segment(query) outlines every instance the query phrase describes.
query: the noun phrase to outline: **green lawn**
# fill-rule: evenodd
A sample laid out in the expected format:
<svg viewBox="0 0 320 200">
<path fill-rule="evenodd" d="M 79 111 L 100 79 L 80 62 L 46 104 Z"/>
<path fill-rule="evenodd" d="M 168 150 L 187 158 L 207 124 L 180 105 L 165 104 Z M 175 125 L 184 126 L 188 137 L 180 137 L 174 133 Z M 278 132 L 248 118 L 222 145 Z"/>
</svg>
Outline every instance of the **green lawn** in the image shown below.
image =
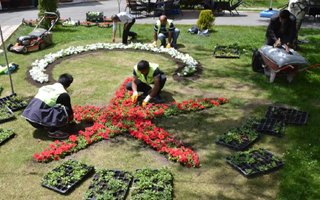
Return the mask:
<svg viewBox="0 0 320 200">
<path fill-rule="evenodd" d="M 15 128 L 16 137 L 0 147 L 0 180 L 1 199 L 82 199 L 91 179 L 84 182 L 69 195 L 63 196 L 40 186 L 41 178 L 50 170 L 69 158 L 81 161 L 99 168 L 128 170 L 132 172 L 136 169 L 145 167 L 158 168 L 166 165 L 174 175 L 174 191 L 175 199 L 237 199 L 319 199 L 320 195 L 319 163 L 320 155 L 318 128 L 320 117 L 320 69 L 315 69 L 300 74 L 289 84 L 284 77 L 277 77 L 274 83 L 270 84 L 265 76 L 252 72 L 251 67 L 252 48 L 259 48 L 264 42 L 265 27 L 216 26 L 213 33 L 208 37 L 187 34 L 188 26 L 180 26 L 179 50 L 188 53 L 202 64 L 203 72 L 199 80 L 193 81 L 175 82 L 171 76 L 177 64 L 166 56 L 145 52 L 123 51 L 100 51 L 63 59 L 53 70 L 53 76 L 56 80 L 60 73 L 68 72 L 74 74 L 74 82 L 69 89 L 73 104 L 107 105 L 115 91 L 126 77 L 131 76 L 133 65 L 142 59 L 158 63 L 168 76 L 168 80 L 164 90 L 165 96 L 179 101 L 192 98 L 221 96 L 230 99 L 230 103 L 214 109 L 156 120 L 156 124 L 192 146 L 200 156 L 201 167 L 189 169 L 169 161 L 163 156 L 148 148 L 143 147 L 142 143 L 119 135 L 119 143 L 102 141 L 63 160 L 42 164 L 32 161 L 32 154 L 39 152 L 51 142 L 41 131 L 37 131 L 20 117 L 21 112 L 16 112 L 17 119 L 0 125 L 4 128 Z M 234 152 L 214 143 L 216 136 L 225 132 L 232 127 L 238 126 L 249 116 L 262 116 L 270 104 L 285 105 L 309 112 L 310 117 L 306 126 L 288 126 L 284 137 L 280 138 L 263 135 L 260 140 L 253 145 L 254 148 L 266 148 L 284 159 L 285 166 L 277 172 L 251 179 L 245 178 L 227 164 L 224 158 Z M 8 53 L 9 61 L 19 64 L 19 69 L 12 76 L 16 93 L 23 96 L 33 96 L 38 88 L 26 81 L 26 75 L 31 63 L 49 53 L 72 46 L 111 41 L 111 29 L 77 27 L 79 28 L 67 28 L 61 27 L 55 29 L 53 35 L 54 45 L 44 50 L 24 55 Z M 313 64 L 320 63 L 319 49 L 320 43 L 320 30 L 303 29 L 300 33 L 300 38 L 310 40 L 308 44 L 301 45 L 300 53 Z M 242 50 L 241 59 L 216 59 L 212 56 L 213 48 L 216 44 L 228 44 L 238 43 Z M 152 25 L 135 25 L 132 30 L 138 33 L 138 41 L 146 43 L 152 41 Z M 3 87 L 2 97 L 10 94 L 10 86 L 8 76 L 1 75 L 0 80 Z M 33 28 L 22 26 L 8 41 L 13 43 L 17 37 L 29 33 Z M 4 63 L 4 57 L 0 57 L 0 64 Z"/>
<path fill-rule="evenodd" d="M 246 8 L 250 7 L 255 8 L 270 8 L 270 4 L 271 0 L 244 0 L 244 4 L 242 5 L 242 9 L 243 7 Z M 272 8 L 283 8 L 283 7 L 287 8 L 288 0 L 272 0 Z"/>
</svg>

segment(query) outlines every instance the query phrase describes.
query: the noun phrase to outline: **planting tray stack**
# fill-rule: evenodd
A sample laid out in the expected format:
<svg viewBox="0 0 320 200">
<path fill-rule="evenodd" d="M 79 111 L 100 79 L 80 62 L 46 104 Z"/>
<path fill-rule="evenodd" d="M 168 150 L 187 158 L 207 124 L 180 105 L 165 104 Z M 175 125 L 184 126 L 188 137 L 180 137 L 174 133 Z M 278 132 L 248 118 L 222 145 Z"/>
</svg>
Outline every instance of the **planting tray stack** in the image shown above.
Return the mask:
<svg viewBox="0 0 320 200">
<path fill-rule="evenodd" d="M 223 46 L 219 45 L 214 48 L 213 56 L 214 54 L 215 58 L 240 58 L 240 54 L 239 50 L 237 46 Z"/>
<path fill-rule="evenodd" d="M 286 124 L 302 125 L 306 124 L 308 117 L 308 113 L 306 112 L 300 111 L 293 109 L 281 107 L 269 106 L 266 115 L 267 118 L 273 118 L 281 120 L 284 120 Z"/>
<path fill-rule="evenodd" d="M 235 150 L 245 150 L 257 140 L 258 140 L 259 136 L 255 129 L 242 126 L 244 127 L 230 129 L 229 131 L 224 134 L 217 137 L 216 142 L 218 144 L 223 145 Z"/>
<path fill-rule="evenodd" d="M 140 169 L 135 171 L 133 185 L 131 195 L 131 200 L 151 199 L 172 200 L 173 198 L 173 176 L 168 170 L 164 169 L 157 170 L 153 169 Z"/>
<path fill-rule="evenodd" d="M 93 180 L 90 185 L 89 188 L 85 194 L 85 195 L 84 199 L 89 200 L 97 200 L 95 199 L 106 200 L 110 199 L 119 200 L 124 200 L 126 197 L 128 193 L 130 184 L 131 184 L 132 180 L 132 175 L 128 172 L 124 171 L 106 170 L 99 170 L 94 176 Z"/>
<path fill-rule="evenodd" d="M 279 136 L 280 137 L 284 135 L 285 129 L 285 125 L 284 121 L 272 118 L 267 118 L 265 119 L 261 119 L 259 124 L 257 125 L 256 130 L 261 133 L 267 134 L 275 136 Z"/>
<path fill-rule="evenodd" d="M 0 145 L 4 144 L 4 143 L 15 136 L 15 134 L 12 130 L 8 129 L 4 129 L 0 128 Z"/>
<path fill-rule="evenodd" d="M 238 152 L 233 155 L 226 158 L 227 163 L 229 164 L 237 170 L 241 172 L 244 176 L 249 177 L 251 177 L 265 174 L 276 170 L 283 166 L 283 162 L 278 158 L 268 151 L 264 149 L 255 149 L 257 150 L 252 150 L 245 152 Z"/>
<path fill-rule="evenodd" d="M 77 184 L 78 184 L 90 175 L 94 170 L 95 169 L 91 166 L 86 165 L 74 160 L 68 160 L 59 166 L 55 168 L 43 177 L 42 182 L 42 186 L 50 189 L 62 194 L 65 194 L 69 192 L 74 189 Z"/>
<path fill-rule="evenodd" d="M 0 123 L 2 123 L 15 119 L 15 117 L 13 113 L 7 106 L 3 105 L 0 104 Z"/>
<path fill-rule="evenodd" d="M 0 99 L 0 105 L 2 105 L 6 106 L 12 111 L 17 111 L 25 108 L 28 104 L 28 102 L 15 94 L 12 94 L 12 95 L 4 97 Z"/>
</svg>

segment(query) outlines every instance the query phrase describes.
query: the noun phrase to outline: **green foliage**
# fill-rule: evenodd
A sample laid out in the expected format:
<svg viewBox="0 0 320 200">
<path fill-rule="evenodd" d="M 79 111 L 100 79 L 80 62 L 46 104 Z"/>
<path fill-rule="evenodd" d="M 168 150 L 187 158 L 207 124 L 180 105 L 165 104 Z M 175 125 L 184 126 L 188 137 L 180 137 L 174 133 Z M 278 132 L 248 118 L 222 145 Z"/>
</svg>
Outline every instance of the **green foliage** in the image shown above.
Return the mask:
<svg viewBox="0 0 320 200">
<path fill-rule="evenodd" d="M 58 13 L 57 9 L 58 5 L 58 0 L 39 0 L 38 10 L 39 8 L 38 17 L 39 19 L 43 16 L 45 12 L 53 12 Z M 50 25 L 52 19 L 45 19 L 42 23 L 41 25 L 45 28 L 48 28 Z"/>
<path fill-rule="evenodd" d="M 198 26 L 200 30 L 211 29 L 211 27 L 212 27 L 215 20 L 215 18 L 211 10 L 202 10 L 200 13 L 199 18 L 197 22 L 197 26 Z"/>
<path fill-rule="evenodd" d="M 270 84 L 264 76 L 251 72 L 251 48 L 258 48 L 264 43 L 266 27 L 214 26 L 214 33 L 207 37 L 199 37 L 186 33 L 191 25 L 179 25 L 182 34 L 178 41 L 180 51 L 188 53 L 200 62 L 204 68 L 199 79 L 186 82 L 176 82 L 171 78 L 176 66 L 174 62 L 166 57 L 143 52 L 125 51 L 109 51 L 91 52 L 85 55 L 79 55 L 62 60 L 60 64 L 54 66 L 53 75 L 54 80 L 62 73 L 72 73 L 76 79 L 69 89 L 73 104 L 88 104 L 106 106 L 116 90 L 125 78 L 132 75 L 132 66 L 142 58 L 152 62 L 158 63 L 167 75 L 168 79 L 163 90 L 165 98 L 173 97 L 176 102 L 196 97 L 221 95 L 229 98 L 231 103 L 225 105 L 220 114 L 215 109 L 158 120 L 157 125 L 192 145 L 199 153 L 203 165 L 198 169 L 186 169 L 174 163 L 167 162 L 161 157 L 142 147 L 138 141 L 120 137 L 120 142 L 115 144 L 103 141 L 94 145 L 78 154 L 72 155 L 75 159 L 87 162 L 95 166 L 111 169 L 123 169 L 131 171 L 147 167 L 158 168 L 167 165 L 175 176 L 174 189 L 175 199 L 281 199 L 285 200 L 300 199 L 319 199 L 320 194 L 319 165 L 320 167 L 319 126 L 320 115 L 319 108 L 320 67 L 298 74 L 290 85 L 284 77 L 277 77 L 274 83 Z M 269 104 L 276 102 L 294 106 L 311 114 L 306 126 L 291 126 L 287 129 L 283 138 L 264 136 L 254 146 L 268 148 L 277 155 L 284 155 L 285 166 L 275 173 L 254 179 L 247 180 L 227 165 L 224 158 L 232 153 L 213 142 L 216 136 L 237 125 L 251 114 L 262 116 Z M 31 162 L 32 153 L 38 152 L 52 142 L 45 137 L 48 132 L 36 130 L 21 117 L 16 118 L 18 119 L 0 124 L 1 128 L 14 128 L 17 138 L 1 146 L 0 164 L 0 187 L 3 199 L 81 199 L 89 184 L 85 182 L 68 196 L 58 195 L 39 186 L 42 176 L 63 161 L 58 161 L 44 164 Z M 63 48 L 100 42 L 110 42 L 113 30 L 96 27 L 57 27 L 54 34 L 54 44 L 49 48 L 26 55 L 8 53 L 8 59 L 13 60 L 21 66 L 12 76 L 16 93 L 25 97 L 37 93 L 38 87 L 27 82 L 26 75 L 32 62 L 52 52 L 56 52 Z M 299 30 L 299 39 L 309 40 L 308 44 L 301 44 L 299 52 L 312 64 L 320 63 L 319 51 L 320 41 L 320 29 L 303 29 Z M 213 47 L 218 44 L 228 44 L 238 43 L 241 51 L 241 59 L 215 59 L 212 54 Z M 153 26 L 136 24 L 131 29 L 138 34 L 138 42 L 149 43 L 152 37 Z M 7 41 L 13 44 L 18 36 L 29 34 L 33 27 L 21 26 Z M 2 77 L 1 84 L 5 89 L 1 94 L 4 96 L 10 95 L 10 83 L 7 77 Z M 248 194 L 248 188 L 255 192 Z M 5 63 L 2 55 L 0 63 Z M 21 112 L 16 112 L 17 117 Z"/>
</svg>

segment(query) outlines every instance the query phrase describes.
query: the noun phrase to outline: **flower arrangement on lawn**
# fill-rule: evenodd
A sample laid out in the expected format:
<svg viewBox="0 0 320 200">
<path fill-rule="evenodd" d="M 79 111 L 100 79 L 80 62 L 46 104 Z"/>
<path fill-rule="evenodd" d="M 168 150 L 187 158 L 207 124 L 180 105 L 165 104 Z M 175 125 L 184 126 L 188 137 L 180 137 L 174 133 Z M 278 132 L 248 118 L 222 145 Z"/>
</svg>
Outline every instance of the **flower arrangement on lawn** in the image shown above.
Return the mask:
<svg viewBox="0 0 320 200">
<path fill-rule="evenodd" d="M 175 102 L 168 104 L 148 104 L 147 109 L 132 103 L 130 96 L 132 92 L 127 92 L 125 86 L 132 78 L 127 78 L 118 91 L 116 91 L 115 96 L 107 107 L 83 106 L 76 106 L 74 109 L 74 119 L 79 122 L 84 121 L 93 123 L 92 127 L 88 127 L 83 131 L 79 131 L 78 135 L 70 135 L 69 139 L 65 141 L 56 141 L 50 145 L 40 153 L 34 154 L 34 158 L 40 162 L 45 162 L 58 159 L 85 148 L 92 143 L 118 135 L 125 132 L 129 132 L 135 138 L 144 142 L 160 153 L 167 155 L 170 160 L 176 161 L 188 167 L 199 167 L 200 165 L 198 154 L 190 148 L 186 147 L 169 133 L 152 123 L 153 118 L 200 110 L 223 104 L 228 101 L 224 98 L 205 98 L 194 100 L 189 100 L 179 103 Z"/>
<path fill-rule="evenodd" d="M 49 75 L 45 73 L 46 67 L 50 64 L 63 57 L 81 53 L 83 52 L 99 50 L 106 49 L 104 50 L 123 49 L 129 49 L 149 51 L 156 53 L 164 53 L 169 55 L 173 58 L 180 60 L 185 66 L 181 72 L 177 74 L 180 76 L 185 76 L 193 74 L 197 69 L 198 62 L 194 59 L 188 54 L 182 53 L 173 48 L 154 47 L 152 44 L 132 43 L 128 45 L 125 45 L 121 43 L 94 43 L 96 44 L 91 44 L 83 46 L 70 47 L 66 49 L 63 49 L 57 52 L 48 54 L 43 58 L 39 60 L 35 60 L 31 65 L 32 67 L 29 72 L 32 79 L 36 81 L 41 83 L 48 82 Z"/>
</svg>

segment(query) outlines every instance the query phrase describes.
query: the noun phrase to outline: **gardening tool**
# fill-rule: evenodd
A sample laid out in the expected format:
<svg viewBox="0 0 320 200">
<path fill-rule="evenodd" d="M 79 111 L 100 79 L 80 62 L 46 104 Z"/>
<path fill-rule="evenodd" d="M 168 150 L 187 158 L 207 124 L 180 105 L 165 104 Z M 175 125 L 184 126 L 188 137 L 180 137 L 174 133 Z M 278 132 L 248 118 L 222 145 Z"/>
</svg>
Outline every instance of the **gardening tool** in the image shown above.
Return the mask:
<svg viewBox="0 0 320 200">
<path fill-rule="evenodd" d="M 43 49 L 53 43 L 52 38 L 52 34 L 51 30 L 58 21 L 59 17 L 56 13 L 52 12 L 45 12 L 43 16 L 33 31 L 26 36 L 20 36 L 15 44 L 11 44 L 7 47 L 8 51 L 25 54 L 29 52 L 36 51 Z M 50 19 L 51 21 L 49 29 L 47 30 L 43 28 L 39 28 L 39 25 L 46 19 Z"/>
<path fill-rule="evenodd" d="M 2 29 L 0 24 L 1 43 L 2 42 L 3 51 L 5 58 L 8 71 L 9 78 L 11 87 L 11 93 L 14 94 L 13 84 L 11 74 L 9 67 L 9 64 L 6 51 L 5 45 L 3 37 L 3 34 Z"/>
</svg>

